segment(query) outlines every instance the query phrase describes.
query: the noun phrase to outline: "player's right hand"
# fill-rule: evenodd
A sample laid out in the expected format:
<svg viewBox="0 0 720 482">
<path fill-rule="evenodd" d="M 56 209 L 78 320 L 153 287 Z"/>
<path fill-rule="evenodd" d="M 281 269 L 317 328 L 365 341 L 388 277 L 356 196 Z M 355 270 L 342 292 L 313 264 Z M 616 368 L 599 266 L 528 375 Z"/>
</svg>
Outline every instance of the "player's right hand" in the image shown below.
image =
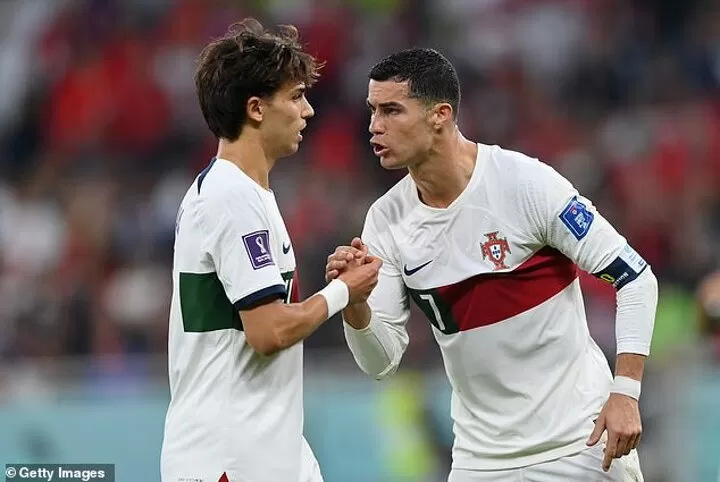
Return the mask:
<svg viewBox="0 0 720 482">
<path fill-rule="evenodd" d="M 359 266 L 365 263 L 368 252 L 367 246 L 358 238 L 354 238 L 350 246 L 338 246 L 333 253 L 328 256 L 326 267 L 326 283 L 336 278 L 350 266 Z"/>
<path fill-rule="evenodd" d="M 364 259 L 364 264 L 355 266 L 343 272 L 337 277 L 348 286 L 349 292 L 349 304 L 361 303 L 366 301 L 372 291 L 378 283 L 378 275 L 382 262 L 379 258 L 368 255 Z"/>
</svg>

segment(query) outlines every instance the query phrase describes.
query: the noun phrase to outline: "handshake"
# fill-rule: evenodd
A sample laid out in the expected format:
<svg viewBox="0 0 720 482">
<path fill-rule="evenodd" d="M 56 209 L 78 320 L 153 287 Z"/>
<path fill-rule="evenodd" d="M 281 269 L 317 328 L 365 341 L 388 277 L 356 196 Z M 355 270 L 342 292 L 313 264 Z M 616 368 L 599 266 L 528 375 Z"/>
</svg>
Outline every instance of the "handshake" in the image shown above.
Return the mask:
<svg viewBox="0 0 720 482">
<path fill-rule="evenodd" d="M 337 278 L 347 285 L 349 293 L 349 305 L 365 302 L 378 282 L 378 274 L 382 264 L 382 260 L 368 253 L 368 249 L 361 239 L 356 237 L 352 241 L 350 246 L 338 246 L 333 253 L 328 256 L 325 278 L 327 283 Z"/>
</svg>

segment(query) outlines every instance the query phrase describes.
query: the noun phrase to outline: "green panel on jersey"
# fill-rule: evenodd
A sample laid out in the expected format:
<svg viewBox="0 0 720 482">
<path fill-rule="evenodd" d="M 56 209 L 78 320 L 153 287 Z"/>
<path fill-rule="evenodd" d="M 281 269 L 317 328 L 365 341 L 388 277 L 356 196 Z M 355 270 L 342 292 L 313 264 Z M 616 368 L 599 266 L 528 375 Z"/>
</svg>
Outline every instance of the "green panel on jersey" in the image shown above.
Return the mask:
<svg viewBox="0 0 720 482">
<path fill-rule="evenodd" d="M 226 296 L 223 286 L 216 273 L 180 273 L 179 281 L 180 302 L 184 328 L 184 332 L 205 332 L 228 329 L 243 330 L 241 319 L 236 309 Z M 282 273 L 282 278 L 285 283 L 287 295 L 283 302 L 290 303 L 293 290 L 294 271 Z"/>
<path fill-rule="evenodd" d="M 228 329 L 243 330 L 239 315 L 225 293 L 223 286 L 216 273 L 180 273 L 179 282 L 180 304 L 185 332 L 205 332 Z"/>
<path fill-rule="evenodd" d="M 445 334 L 452 334 L 460 331 L 458 324 L 453 315 L 452 306 L 445 301 L 439 294 L 437 289 L 422 290 L 408 289 L 409 293 L 416 304 L 424 313 L 432 325 Z"/>
</svg>

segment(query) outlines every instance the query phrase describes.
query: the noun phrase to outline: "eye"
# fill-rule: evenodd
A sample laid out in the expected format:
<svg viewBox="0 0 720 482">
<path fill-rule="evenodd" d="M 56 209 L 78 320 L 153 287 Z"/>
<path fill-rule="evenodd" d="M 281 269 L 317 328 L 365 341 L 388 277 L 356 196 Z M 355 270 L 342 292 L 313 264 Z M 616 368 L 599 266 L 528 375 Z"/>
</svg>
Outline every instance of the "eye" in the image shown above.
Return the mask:
<svg viewBox="0 0 720 482">
<path fill-rule="evenodd" d="M 383 113 L 387 115 L 394 115 L 399 113 L 400 112 L 399 109 L 392 107 L 387 107 L 383 109 Z"/>
</svg>

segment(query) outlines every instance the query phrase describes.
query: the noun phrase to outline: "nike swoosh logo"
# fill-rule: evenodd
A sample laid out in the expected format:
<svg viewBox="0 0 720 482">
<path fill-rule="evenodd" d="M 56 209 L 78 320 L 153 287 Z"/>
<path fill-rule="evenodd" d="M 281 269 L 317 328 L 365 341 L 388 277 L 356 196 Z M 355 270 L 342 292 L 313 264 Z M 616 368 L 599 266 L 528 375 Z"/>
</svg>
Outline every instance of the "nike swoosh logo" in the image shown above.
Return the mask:
<svg viewBox="0 0 720 482">
<path fill-rule="evenodd" d="M 282 248 L 283 254 L 287 254 L 290 250 L 291 247 L 288 243 L 287 247 L 284 242 L 282 246 Z"/>
<path fill-rule="evenodd" d="M 408 269 L 407 265 L 404 265 L 404 272 L 406 276 L 410 276 L 430 264 L 433 260 L 430 260 L 412 269 Z"/>
</svg>

